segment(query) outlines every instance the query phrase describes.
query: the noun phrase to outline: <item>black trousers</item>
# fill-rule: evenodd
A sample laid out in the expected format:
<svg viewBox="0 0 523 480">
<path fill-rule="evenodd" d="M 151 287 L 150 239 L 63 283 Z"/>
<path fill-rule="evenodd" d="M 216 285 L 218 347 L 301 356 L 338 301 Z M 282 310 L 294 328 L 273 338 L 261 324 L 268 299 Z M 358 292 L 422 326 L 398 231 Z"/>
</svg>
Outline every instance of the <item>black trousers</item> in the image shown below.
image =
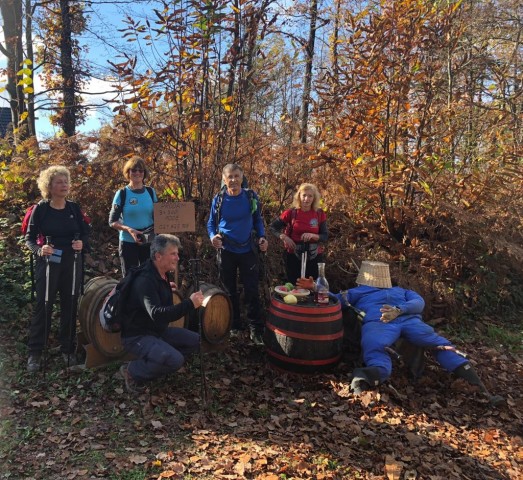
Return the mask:
<svg viewBox="0 0 523 480">
<path fill-rule="evenodd" d="M 258 255 L 253 252 L 241 253 L 234 253 L 224 250 L 222 252 L 220 273 L 221 279 L 231 299 L 233 310 L 233 329 L 241 329 L 241 318 L 239 300 L 239 295 L 237 289 L 237 275 L 239 271 L 244 288 L 245 302 L 247 309 L 247 320 L 250 328 L 259 331 L 263 330 L 264 325 L 260 313 L 259 282 L 259 274 Z"/>
<path fill-rule="evenodd" d="M 138 266 L 144 263 L 150 256 L 150 244 L 141 245 L 131 242 L 120 241 L 119 246 L 119 255 L 121 263 L 122 277 L 124 277 L 131 267 Z"/>
<path fill-rule="evenodd" d="M 52 313 L 57 293 L 60 299 L 60 317 L 59 340 L 62 353 L 73 353 L 76 347 L 75 343 L 76 335 L 76 318 L 78 299 L 80 291 L 82 278 L 82 265 L 81 254 L 77 254 L 76 265 L 76 272 L 75 291 L 73 295 L 73 273 L 75 258 L 73 252 L 64 250 L 60 264 L 50 262 L 48 270 L 45 257 L 37 257 L 35 264 L 35 279 L 36 301 L 35 308 L 29 331 L 28 348 L 30 354 L 40 354 L 46 345 L 51 327 Z M 46 283 L 47 272 L 49 271 L 47 312 L 46 309 Z"/>
<path fill-rule="evenodd" d="M 301 275 L 301 257 L 293 253 L 289 253 L 285 251 L 284 253 L 287 281 L 295 285 L 297 280 Z M 313 259 L 308 259 L 306 267 L 306 271 L 305 275 L 307 278 L 311 275 L 315 281 L 318 276 L 318 263 L 324 263 L 323 254 L 319 254 Z"/>
</svg>

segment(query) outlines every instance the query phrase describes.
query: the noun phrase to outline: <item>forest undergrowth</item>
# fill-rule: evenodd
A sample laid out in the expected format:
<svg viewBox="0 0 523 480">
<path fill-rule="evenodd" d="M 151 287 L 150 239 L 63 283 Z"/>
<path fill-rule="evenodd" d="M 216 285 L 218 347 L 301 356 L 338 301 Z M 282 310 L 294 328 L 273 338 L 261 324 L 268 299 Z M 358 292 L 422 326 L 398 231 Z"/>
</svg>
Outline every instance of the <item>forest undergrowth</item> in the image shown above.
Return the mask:
<svg viewBox="0 0 523 480">
<path fill-rule="evenodd" d="M 169 478 L 178 479 L 390 479 L 394 478 L 515 480 L 523 475 L 522 386 L 522 331 L 515 302 L 502 319 L 487 308 L 475 316 L 474 298 L 462 295 L 462 316 L 454 303 L 438 295 L 437 281 L 426 279 L 423 254 L 416 262 L 403 245 L 401 254 L 379 229 L 356 227 L 329 243 L 328 271 L 333 290 L 348 287 L 356 275 L 354 264 L 368 257 L 389 261 L 408 256 L 410 262 L 392 261 L 394 278 L 428 296 L 426 320 L 433 323 L 467 353 L 489 389 L 504 396 L 507 404 L 495 410 L 477 390 L 443 372 L 429 357 L 424 377 L 414 384 L 401 364 L 395 364 L 393 378 L 378 390 L 355 398 L 349 391 L 352 363 L 342 363 L 331 373 L 299 377 L 273 369 L 263 349 L 250 344 L 247 338 L 237 338 L 203 356 L 208 399 L 204 404 L 199 358 L 192 359 L 183 372 L 154 383 L 145 395 L 129 396 L 118 373 L 119 361 L 99 368 L 67 372 L 54 352 L 55 338 L 51 335 L 48 374 L 31 376 L 25 372 L 27 327 L 31 312 L 28 267 L 17 232 L 18 216 L 4 217 L 1 242 L 3 307 L 1 314 L 0 362 L 1 456 L 4 465 L 0 479 L 105 479 L 136 480 Z M 87 262 L 89 276 L 118 275 L 114 241 L 108 241 L 103 230 L 93 237 L 93 253 Z M 200 253 L 206 281 L 216 279 L 213 256 L 197 234 L 185 236 L 180 283 L 186 282 L 187 259 Z M 273 241 L 273 251 L 264 259 L 265 271 L 262 288 L 265 300 L 281 277 L 278 247 Z M 512 266 L 499 264 L 493 275 L 512 273 Z M 333 218 L 333 230 L 342 229 Z"/>
</svg>

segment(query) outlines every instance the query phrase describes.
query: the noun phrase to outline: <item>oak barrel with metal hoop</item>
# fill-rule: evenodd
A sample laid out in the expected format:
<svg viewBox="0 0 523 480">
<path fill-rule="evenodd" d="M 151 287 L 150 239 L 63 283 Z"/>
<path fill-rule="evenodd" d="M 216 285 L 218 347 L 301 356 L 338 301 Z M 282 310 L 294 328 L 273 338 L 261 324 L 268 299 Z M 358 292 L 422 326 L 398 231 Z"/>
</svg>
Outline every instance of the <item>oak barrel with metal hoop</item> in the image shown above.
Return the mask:
<svg viewBox="0 0 523 480">
<path fill-rule="evenodd" d="M 273 366 L 295 373 L 316 373 L 328 371 L 338 364 L 342 356 L 343 332 L 343 325 L 340 304 L 337 300 L 331 299 L 328 305 L 315 304 L 309 301 L 292 304 L 286 304 L 280 297 L 272 296 L 269 311 L 269 315 L 266 325 L 264 340 L 269 360 Z"/>
<path fill-rule="evenodd" d="M 228 295 L 222 290 L 213 284 L 207 283 L 200 283 L 199 286 L 204 296 L 203 304 L 200 308 L 192 312 L 187 316 L 186 323 L 186 328 L 198 332 L 199 315 L 202 315 L 202 333 L 205 340 L 211 344 L 218 344 L 224 342 L 228 337 L 232 324 L 232 304 Z"/>
<path fill-rule="evenodd" d="M 118 281 L 112 278 L 104 277 L 95 277 L 88 281 L 84 288 L 84 294 L 80 297 L 78 309 L 78 318 L 82 332 L 86 338 L 98 352 L 109 358 L 117 358 L 125 354 L 121 341 L 120 333 L 108 333 L 101 326 L 99 318 L 99 312 L 106 297 Z"/>
</svg>

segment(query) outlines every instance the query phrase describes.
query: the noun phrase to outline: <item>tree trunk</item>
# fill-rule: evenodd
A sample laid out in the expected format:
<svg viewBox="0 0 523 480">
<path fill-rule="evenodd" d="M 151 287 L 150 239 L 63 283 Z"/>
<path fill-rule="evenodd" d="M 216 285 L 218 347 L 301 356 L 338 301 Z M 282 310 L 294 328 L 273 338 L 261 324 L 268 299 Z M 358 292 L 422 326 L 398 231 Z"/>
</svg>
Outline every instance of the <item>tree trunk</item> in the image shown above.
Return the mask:
<svg viewBox="0 0 523 480">
<path fill-rule="evenodd" d="M 25 96 L 23 91 L 24 85 L 17 85 L 19 80 L 17 73 L 22 67 L 23 59 L 22 36 L 23 31 L 22 26 L 22 0 L 3 0 L 0 4 L 0 9 L 3 20 L 3 26 L 5 42 L 5 46 L 0 45 L 0 49 L 7 58 L 7 84 L 6 89 L 10 98 L 9 102 L 10 104 L 13 132 L 13 139 L 15 146 L 28 134 L 23 129 L 19 129 L 19 124 L 20 116 L 26 111 Z"/>
<path fill-rule="evenodd" d="M 25 30 L 27 57 L 27 59 L 31 61 L 31 85 L 34 90 L 34 55 L 32 39 L 32 20 L 36 6 L 31 6 L 31 0 L 25 0 L 25 10 L 26 14 L 25 23 L 26 27 Z M 27 110 L 29 115 L 27 119 L 28 131 L 29 136 L 36 136 L 35 109 L 35 95 L 33 90 L 33 93 L 27 93 Z"/>
<path fill-rule="evenodd" d="M 62 90 L 63 94 L 63 103 L 62 128 L 66 136 L 74 136 L 76 128 L 76 110 L 75 93 L 76 81 L 72 58 L 72 23 L 69 0 L 60 0 L 60 4 L 62 25 L 60 41 L 60 53 L 63 84 Z"/>
<path fill-rule="evenodd" d="M 339 61 L 338 48 L 339 34 L 340 22 L 341 0 L 336 0 L 336 3 L 334 19 L 334 28 L 332 38 L 331 56 L 332 62 L 332 70 L 335 84 L 338 83 L 338 77 L 339 67 L 338 63 Z"/>
<path fill-rule="evenodd" d="M 314 49 L 316 34 L 316 27 L 318 8 L 318 4 L 317 0 L 312 0 L 310 7 L 310 22 L 309 37 L 305 49 L 305 53 L 306 57 L 305 61 L 304 86 L 302 101 L 301 117 L 300 138 L 301 143 L 306 143 L 307 139 L 308 120 L 311 97 L 312 75 L 312 70 L 314 54 Z"/>
</svg>

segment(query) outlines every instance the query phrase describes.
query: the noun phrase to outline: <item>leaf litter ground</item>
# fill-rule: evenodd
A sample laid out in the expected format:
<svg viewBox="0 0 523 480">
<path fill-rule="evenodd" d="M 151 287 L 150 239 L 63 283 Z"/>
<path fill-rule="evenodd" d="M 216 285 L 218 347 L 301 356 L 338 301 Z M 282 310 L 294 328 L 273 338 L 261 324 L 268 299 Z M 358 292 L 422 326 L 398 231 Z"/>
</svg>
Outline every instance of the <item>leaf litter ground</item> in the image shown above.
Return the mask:
<svg viewBox="0 0 523 480">
<path fill-rule="evenodd" d="M 146 394 L 134 397 L 125 391 L 116 363 L 103 368 L 73 372 L 63 371 L 59 356 L 51 356 L 47 375 L 28 376 L 25 372 L 25 356 L 13 338 L 15 332 L 3 331 L 1 339 L 1 433 L 0 458 L 3 464 L 0 479 L 257 479 L 261 480 L 298 479 L 339 479 L 514 480 L 523 478 L 522 401 L 522 362 L 517 357 L 478 345 L 473 345 L 473 361 L 488 387 L 507 398 L 506 406 L 495 410 L 476 389 L 448 375 L 429 361 L 425 374 L 416 384 L 411 384 L 402 369 L 396 366 L 393 378 L 377 392 L 368 392 L 357 398 L 349 392 L 350 368 L 344 364 L 331 374 L 304 376 L 286 374 L 270 368 L 263 350 L 248 343 L 246 338 L 234 339 L 224 351 L 207 353 L 204 358 L 208 398 L 207 407 L 202 402 L 199 357 L 193 358 L 182 372 L 154 383 Z"/>
</svg>

